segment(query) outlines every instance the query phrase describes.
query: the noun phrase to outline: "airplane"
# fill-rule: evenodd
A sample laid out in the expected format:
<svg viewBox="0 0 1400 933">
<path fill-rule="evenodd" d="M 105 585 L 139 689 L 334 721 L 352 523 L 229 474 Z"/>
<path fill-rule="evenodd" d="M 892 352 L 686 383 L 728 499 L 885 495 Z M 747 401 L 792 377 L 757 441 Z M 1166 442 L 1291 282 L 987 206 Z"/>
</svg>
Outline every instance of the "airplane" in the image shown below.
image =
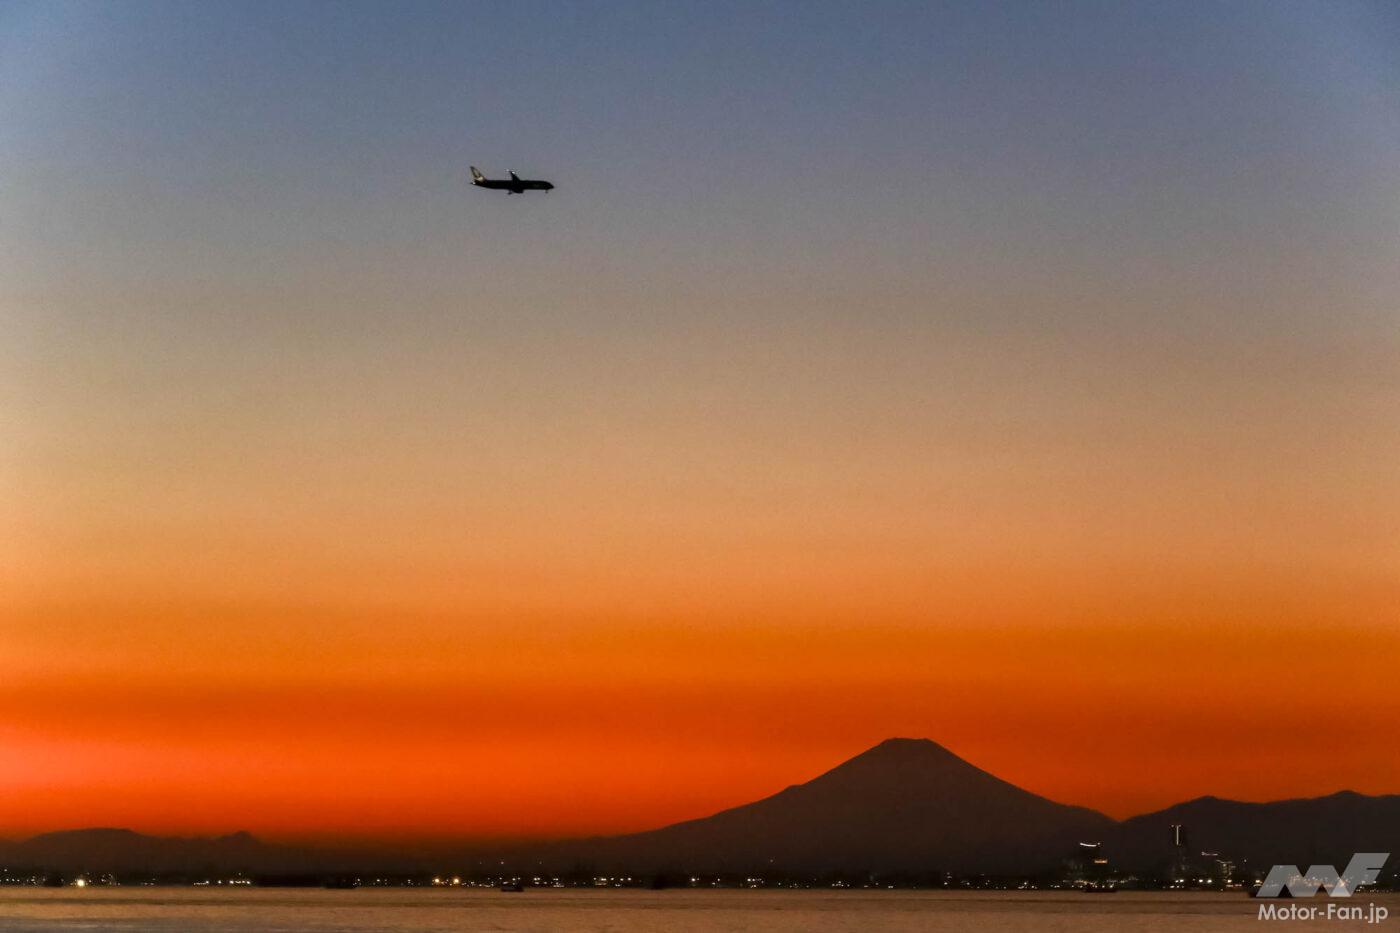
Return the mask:
<svg viewBox="0 0 1400 933">
<path fill-rule="evenodd" d="M 509 194 L 521 194 L 528 190 L 542 190 L 546 192 L 553 189 L 554 185 L 550 181 L 522 179 L 513 171 L 509 172 L 510 180 L 495 180 L 486 178 L 475 166 L 470 166 L 473 185 L 491 189 L 504 189 Z"/>
</svg>

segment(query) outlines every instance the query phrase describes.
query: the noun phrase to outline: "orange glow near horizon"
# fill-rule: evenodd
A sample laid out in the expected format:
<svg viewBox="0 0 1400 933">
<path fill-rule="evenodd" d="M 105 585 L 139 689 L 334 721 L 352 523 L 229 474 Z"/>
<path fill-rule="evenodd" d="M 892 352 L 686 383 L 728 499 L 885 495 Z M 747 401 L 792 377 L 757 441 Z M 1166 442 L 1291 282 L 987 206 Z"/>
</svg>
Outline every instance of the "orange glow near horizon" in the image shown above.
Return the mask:
<svg viewBox="0 0 1400 933">
<path fill-rule="evenodd" d="M 32 670 L 0 685 L 5 716 L 3 826 L 12 836 L 71 826 L 116 824 L 169 833 L 216 833 L 245 828 L 271 838 L 332 839 L 552 836 L 642 829 L 748 801 L 810 777 L 889 735 L 929 736 L 993 773 L 1047 796 L 1124 816 L 1206 793 L 1249 799 L 1310 795 L 1348 787 L 1378 794 L 1400 786 L 1400 768 L 1383 741 L 1400 708 L 1385 684 L 1400 655 L 1400 637 L 1363 626 L 1331 625 L 1320 640 L 1302 620 L 1278 620 L 1269 639 L 1197 606 L 1198 615 L 1125 627 L 1099 623 L 988 626 L 969 638 L 970 626 L 686 624 L 489 625 L 434 617 L 322 616 L 314 630 L 304 612 L 282 623 L 313 634 L 291 643 L 272 625 L 206 609 L 202 643 L 110 666 L 130 638 L 159 644 L 162 626 L 188 624 L 130 607 L 103 627 L 83 628 L 58 660 L 31 646 Z"/>
</svg>

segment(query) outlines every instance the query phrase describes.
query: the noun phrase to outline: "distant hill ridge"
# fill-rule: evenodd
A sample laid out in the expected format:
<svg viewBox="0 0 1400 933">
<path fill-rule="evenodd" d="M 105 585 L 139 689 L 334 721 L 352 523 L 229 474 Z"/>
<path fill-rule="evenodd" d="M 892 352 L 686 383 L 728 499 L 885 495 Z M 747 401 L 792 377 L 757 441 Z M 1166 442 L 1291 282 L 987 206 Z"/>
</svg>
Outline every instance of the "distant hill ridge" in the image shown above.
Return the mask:
<svg viewBox="0 0 1400 933">
<path fill-rule="evenodd" d="M 1118 822 L 1096 811 L 1052 801 L 995 777 L 929 739 L 891 738 L 802 784 L 792 785 L 764 799 L 647 832 L 525 847 L 502 853 L 512 861 L 563 870 L 582 865 L 633 872 L 708 871 L 897 871 L 1027 875 L 1054 869 L 1083 841 L 1101 841 L 1116 866 L 1150 871 L 1172 858 L 1171 824 L 1185 825 L 1192 854 L 1212 850 L 1252 864 L 1346 862 L 1355 851 L 1400 852 L 1400 795 L 1372 797 L 1347 790 L 1321 797 L 1252 804 L 1206 796 Z M 213 838 L 171 838 L 146 835 L 125 829 L 98 828 L 46 833 L 24 841 L 0 844 L 0 864 L 72 871 L 230 871 L 267 872 L 423 866 L 431 860 L 392 853 L 315 851 L 265 843 L 244 831 Z"/>
<path fill-rule="evenodd" d="M 265 843 L 244 831 L 211 838 L 160 837 L 120 828 L 92 828 L 48 832 L 17 843 L 0 843 L 0 860 L 9 865 L 80 871 L 145 871 L 149 872 L 267 870 L 302 870 L 317 862 L 301 850 Z"/>
</svg>

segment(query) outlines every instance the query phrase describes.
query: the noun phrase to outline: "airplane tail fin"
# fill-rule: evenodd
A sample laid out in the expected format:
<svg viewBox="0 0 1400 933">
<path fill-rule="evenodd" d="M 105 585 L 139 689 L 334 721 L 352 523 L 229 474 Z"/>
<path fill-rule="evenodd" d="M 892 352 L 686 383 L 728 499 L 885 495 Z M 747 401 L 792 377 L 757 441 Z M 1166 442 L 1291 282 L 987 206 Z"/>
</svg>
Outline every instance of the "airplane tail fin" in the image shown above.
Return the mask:
<svg viewBox="0 0 1400 933">
<path fill-rule="evenodd" d="M 472 174 L 473 183 L 479 183 L 486 180 L 484 175 L 474 166 L 470 166 L 471 176 Z"/>
</svg>

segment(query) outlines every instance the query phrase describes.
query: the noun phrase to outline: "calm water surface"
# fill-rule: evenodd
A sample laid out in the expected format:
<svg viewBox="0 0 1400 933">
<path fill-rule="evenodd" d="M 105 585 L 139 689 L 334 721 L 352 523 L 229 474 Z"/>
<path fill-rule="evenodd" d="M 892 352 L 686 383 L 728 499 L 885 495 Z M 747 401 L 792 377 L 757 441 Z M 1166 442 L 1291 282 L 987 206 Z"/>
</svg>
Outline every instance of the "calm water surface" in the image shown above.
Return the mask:
<svg viewBox="0 0 1400 933">
<path fill-rule="evenodd" d="M 483 890 L 224 890 L 126 887 L 86 889 L 0 888 L 0 931 L 146 930 L 203 933 L 314 931 L 606 931 L 621 933 L 665 931 L 846 931 L 901 930 L 997 933 L 1008 931 L 1070 931 L 1092 933 L 1138 933 L 1142 931 L 1260 931 L 1273 928 L 1327 930 L 1400 930 L 1400 894 L 1353 898 L 1358 906 L 1373 903 L 1389 907 L 1391 917 L 1379 926 L 1357 921 L 1259 921 L 1258 902 L 1239 894 L 1131 893 L 1088 895 L 1053 892 L 743 891 L 540 890 L 511 895 Z"/>
</svg>

